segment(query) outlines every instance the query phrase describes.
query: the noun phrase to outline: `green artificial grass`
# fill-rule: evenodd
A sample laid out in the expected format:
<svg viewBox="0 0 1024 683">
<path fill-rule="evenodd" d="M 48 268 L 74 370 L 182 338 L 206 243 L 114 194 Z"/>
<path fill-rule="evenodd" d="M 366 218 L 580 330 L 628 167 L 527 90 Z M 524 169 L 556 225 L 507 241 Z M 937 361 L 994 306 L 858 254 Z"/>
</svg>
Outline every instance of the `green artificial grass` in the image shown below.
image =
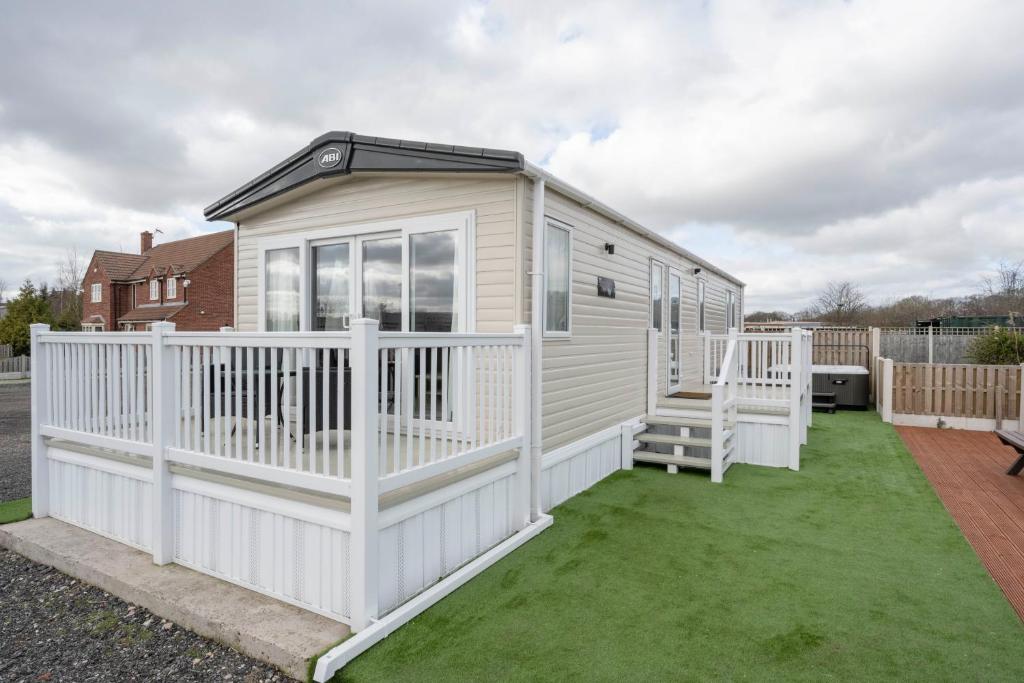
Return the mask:
<svg viewBox="0 0 1024 683">
<path fill-rule="evenodd" d="M 5 502 L 0 502 L 0 524 L 5 524 L 24 520 L 30 518 L 32 514 L 31 498 L 24 498 Z"/>
<path fill-rule="evenodd" d="M 554 526 L 389 637 L 337 674 L 336 681 L 662 680 L 1024 680 L 1024 628 L 955 525 L 891 426 L 881 423 L 874 413 L 842 413 L 816 416 L 799 473 L 740 465 L 730 469 L 722 485 L 711 484 L 706 473 L 667 474 L 663 468 L 642 468 L 617 473 L 555 509 Z"/>
</svg>

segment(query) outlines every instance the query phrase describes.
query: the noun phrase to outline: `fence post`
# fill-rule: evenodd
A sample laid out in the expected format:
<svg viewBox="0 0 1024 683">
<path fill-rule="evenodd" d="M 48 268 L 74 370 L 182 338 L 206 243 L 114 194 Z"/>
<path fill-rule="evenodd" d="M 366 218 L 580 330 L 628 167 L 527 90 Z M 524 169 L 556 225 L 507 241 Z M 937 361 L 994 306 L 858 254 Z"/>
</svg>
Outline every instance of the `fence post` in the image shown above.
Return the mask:
<svg viewBox="0 0 1024 683">
<path fill-rule="evenodd" d="M 656 412 L 658 388 L 658 331 L 654 328 L 649 328 L 647 334 L 647 414 L 654 414 Z"/>
<path fill-rule="evenodd" d="M 789 419 L 788 433 L 789 437 L 789 469 L 799 471 L 801 432 L 801 408 L 800 404 L 802 389 L 802 328 L 794 327 L 790 332 L 791 344 L 790 354 Z"/>
<path fill-rule="evenodd" d="M 870 400 L 875 400 L 875 395 L 877 392 L 877 387 L 878 381 L 876 369 L 877 364 L 876 360 L 880 354 L 880 340 L 881 330 L 877 327 L 870 327 L 870 345 L 869 374 L 869 385 Z"/>
<path fill-rule="evenodd" d="M 927 339 L 928 343 L 928 363 L 933 364 L 934 353 L 933 336 L 933 328 L 930 324 L 927 329 L 928 331 Z"/>
<path fill-rule="evenodd" d="M 153 399 L 152 504 L 152 550 L 154 564 L 163 565 L 173 562 L 173 529 L 174 525 L 172 499 L 171 477 L 166 459 L 166 448 L 170 447 L 175 429 L 175 401 L 179 397 L 173 396 L 174 378 L 173 348 L 165 342 L 165 334 L 175 331 L 175 323 L 157 322 L 151 325 L 153 363 L 150 384 Z"/>
<path fill-rule="evenodd" d="M 377 447 L 378 416 L 375 409 L 378 404 L 378 357 L 379 341 L 378 320 L 358 319 L 351 322 L 351 371 L 352 375 L 351 404 L 351 554 L 351 627 L 354 632 L 362 630 L 378 617 L 378 485 L 379 471 Z"/>
<path fill-rule="evenodd" d="M 1018 431 L 1024 431 L 1024 362 L 1020 366 L 1020 376 L 1017 382 L 1018 420 Z"/>
<path fill-rule="evenodd" d="M 534 426 L 531 421 L 531 350 L 532 344 L 531 327 L 527 325 L 515 325 L 513 331 L 523 339 L 516 355 L 517 366 L 515 370 L 515 423 L 521 438 L 517 463 L 517 517 L 522 528 L 530 524 L 535 492 L 539 495 L 540 485 L 540 468 L 532 468 L 531 453 Z M 539 499 L 535 506 L 539 512 Z"/>
<path fill-rule="evenodd" d="M 42 323 L 30 324 L 30 353 L 35 359 L 36 372 L 31 373 L 31 494 L 32 512 L 34 517 L 45 517 L 49 515 L 49 476 L 46 449 L 40 430 L 41 422 L 51 416 L 44 415 L 48 394 L 51 389 L 46 370 L 47 364 L 42 356 L 48 352 L 39 339 L 39 334 L 50 331 L 50 326 Z"/>
<path fill-rule="evenodd" d="M 883 407 L 882 418 L 884 422 L 893 423 L 894 378 L 894 364 L 892 359 L 887 358 L 883 360 L 883 373 L 881 389 L 883 400 Z"/>
</svg>

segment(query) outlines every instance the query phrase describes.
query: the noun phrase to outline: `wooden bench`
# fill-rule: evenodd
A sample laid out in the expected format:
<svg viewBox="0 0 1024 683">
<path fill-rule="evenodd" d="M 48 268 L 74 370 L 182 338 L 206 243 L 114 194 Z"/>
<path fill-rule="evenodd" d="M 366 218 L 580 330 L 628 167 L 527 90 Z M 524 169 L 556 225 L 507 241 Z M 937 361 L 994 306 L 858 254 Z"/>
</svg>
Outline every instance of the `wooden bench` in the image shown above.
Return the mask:
<svg viewBox="0 0 1024 683">
<path fill-rule="evenodd" d="M 1007 471 L 1007 475 L 1018 475 L 1024 468 L 1024 433 L 1004 430 L 998 430 L 996 433 L 997 437 L 1005 444 L 1015 449 L 1019 456 Z"/>
</svg>

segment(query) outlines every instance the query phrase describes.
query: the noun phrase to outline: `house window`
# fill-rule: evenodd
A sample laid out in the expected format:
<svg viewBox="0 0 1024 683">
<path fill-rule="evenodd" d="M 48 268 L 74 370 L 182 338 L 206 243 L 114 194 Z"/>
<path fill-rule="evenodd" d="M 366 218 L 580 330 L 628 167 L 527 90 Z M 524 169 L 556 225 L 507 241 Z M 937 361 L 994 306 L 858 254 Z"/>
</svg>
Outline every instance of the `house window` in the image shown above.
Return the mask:
<svg viewBox="0 0 1024 683">
<path fill-rule="evenodd" d="M 151 301 L 159 300 L 159 281 L 155 280 L 150 280 L 149 287 L 149 297 Z"/>
<path fill-rule="evenodd" d="M 430 331 L 453 332 L 458 328 L 459 273 L 457 263 L 458 239 L 455 230 L 413 234 L 409 236 L 410 330 L 417 332 Z"/>
<path fill-rule="evenodd" d="M 166 295 L 167 299 L 172 299 L 176 298 L 176 278 L 171 277 L 167 279 L 166 288 Z"/>
<path fill-rule="evenodd" d="M 299 247 L 266 250 L 264 279 L 265 285 L 265 331 L 298 331 L 300 310 L 299 306 L 300 294 L 300 262 Z"/>
<path fill-rule="evenodd" d="M 736 293 L 730 290 L 726 294 L 726 325 L 727 329 L 735 327 L 739 327 L 736 320 Z"/>
<path fill-rule="evenodd" d="M 703 280 L 698 280 L 697 285 L 697 298 L 698 330 L 703 333 L 706 329 L 705 302 L 705 290 L 706 282 Z"/>
<path fill-rule="evenodd" d="M 566 226 L 549 222 L 546 227 L 544 260 L 545 276 L 544 332 L 549 336 L 566 336 L 570 334 L 571 314 L 571 250 L 572 240 L 571 230 Z"/>
<path fill-rule="evenodd" d="M 651 327 L 661 332 L 662 328 L 663 302 L 663 289 L 664 269 L 663 265 L 653 260 L 651 264 L 650 300 L 651 312 Z"/>
<path fill-rule="evenodd" d="M 312 247 L 312 255 L 314 272 L 312 281 L 313 321 L 312 329 L 318 331 L 340 331 L 349 330 L 351 297 L 351 244 L 346 242 Z"/>
<path fill-rule="evenodd" d="M 100 303 L 102 300 L 102 283 L 93 283 L 91 286 L 91 303 Z"/>
</svg>

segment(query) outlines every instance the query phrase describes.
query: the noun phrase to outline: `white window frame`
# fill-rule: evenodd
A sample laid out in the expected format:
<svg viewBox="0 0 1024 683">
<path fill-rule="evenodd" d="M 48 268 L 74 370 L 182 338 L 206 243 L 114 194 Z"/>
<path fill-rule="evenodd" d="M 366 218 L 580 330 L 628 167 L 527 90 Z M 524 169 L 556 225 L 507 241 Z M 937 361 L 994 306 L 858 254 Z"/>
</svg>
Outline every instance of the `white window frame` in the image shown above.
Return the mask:
<svg viewBox="0 0 1024 683">
<path fill-rule="evenodd" d="M 657 329 L 659 335 L 663 334 L 665 327 L 665 308 L 666 290 L 665 286 L 666 280 L 666 264 L 659 260 L 651 258 L 649 266 L 649 295 L 648 299 L 649 307 L 649 328 Z M 661 294 L 661 306 L 660 326 L 656 328 L 654 324 L 654 284 L 655 280 L 654 275 L 656 267 L 660 269 L 660 277 L 659 290 Z"/>
<path fill-rule="evenodd" d="M 726 331 L 734 327 L 739 327 L 736 321 L 736 308 L 737 296 L 735 291 L 731 289 L 726 289 Z"/>
<path fill-rule="evenodd" d="M 287 235 L 262 238 L 258 243 L 258 331 L 265 331 L 265 278 L 266 252 L 278 249 L 298 248 L 300 257 L 300 331 L 309 331 L 311 323 L 312 247 L 348 241 L 352 244 L 350 255 L 353 279 L 350 289 L 350 312 L 353 320 L 362 316 L 362 245 L 364 241 L 396 236 L 402 236 L 402 330 L 408 330 L 410 321 L 409 236 L 413 234 L 448 231 L 455 231 L 457 239 L 456 252 L 457 266 L 464 275 L 460 287 L 457 308 L 458 323 L 456 333 L 470 333 L 476 331 L 476 280 L 475 211 L 471 210 L 347 225 Z"/>
<path fill-rule="evenodd" d="M 166 299 L 175 299 L 177 296 L 176 288 L 177 289 L 175 277 L 169 277 L 166 282 Z"/>
<path fill-rule="evenodd" d="M 706 320 L 707 316 L 706 279 L 698 277 L 696 289 L 696 313 L 698 332 L 701 333 L 707 331 Z"/>
<path fill-rule="evenodd" d="M 158 280 L 154 278 L 149 281 L 149 301 L 159 301 L 160 295 L 160 285 Z"/>
<path fill-rule="evenodd" d="M 91 295 L 90 297 L 91 303 L 102 303 L 102 283 L 92 283 L 90 290 Z"/>
<path fill-rule="evenodd" d="M 553 218 L 545 217 L 545 230 L 552 229 L 562 230 L 568 234 L 568 272 L 569 278 L 567 296 L 567 329 L 551 331 L 547 330 L 547 262 L 546 233 L 543 242 L 545 246 L 544 261 L 544 290 L 542 298 L 543 328 L 543 338 L 550 339 L 570 339 L 572 334 L 573 284 L 574 260 L 573 253 L 574 241 L 573 226 Z"/>
</svg>

